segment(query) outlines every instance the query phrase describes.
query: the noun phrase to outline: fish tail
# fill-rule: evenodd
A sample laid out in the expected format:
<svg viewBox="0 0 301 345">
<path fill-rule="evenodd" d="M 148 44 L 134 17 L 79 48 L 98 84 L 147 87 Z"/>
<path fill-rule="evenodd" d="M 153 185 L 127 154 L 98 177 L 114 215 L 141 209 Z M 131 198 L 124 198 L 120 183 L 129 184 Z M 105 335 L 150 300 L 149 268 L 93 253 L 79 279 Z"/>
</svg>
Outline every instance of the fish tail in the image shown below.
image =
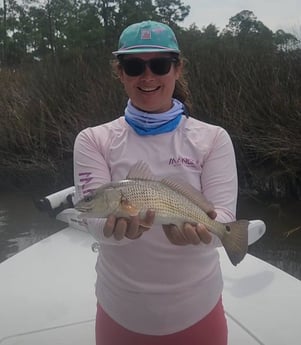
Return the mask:
<svg viewBox="0 0 301 345">
<path fill-rule="evenodd" d="M 235 266 L 242 261 L 246 254 L 248 249 L 248 230 L 249 220 L 239 220 L 234 222 L 226 223 L 223 225 L 226 227 L 226 231 L 224 235 L 221 239 L 221 241 L 230 260 Z"/>
</svg>

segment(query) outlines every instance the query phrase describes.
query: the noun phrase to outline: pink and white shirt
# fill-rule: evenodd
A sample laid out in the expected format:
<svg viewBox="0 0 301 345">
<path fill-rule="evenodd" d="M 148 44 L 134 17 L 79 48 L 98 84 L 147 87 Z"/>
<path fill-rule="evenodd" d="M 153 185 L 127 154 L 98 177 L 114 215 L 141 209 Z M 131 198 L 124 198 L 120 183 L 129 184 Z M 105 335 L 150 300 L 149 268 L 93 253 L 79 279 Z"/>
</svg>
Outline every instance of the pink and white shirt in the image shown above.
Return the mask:
<svg viewBox="0 0 301 345">
<path fill-rule="evenodd" d="M 222 292 L 223 284 L 217 247 L 221 244 L 216 236 L 210 244 L 178 246 L 171 244 L 166 237 L 161 226 L 154 226 L 137 240 L 124 239 L 119 242 L 113 238 L 105 238 L 102 231 L 106 219 L 88 219 L 88 231 L 100 242 L 100 251 L 96 266 L 97 275 L 96 294 L 98 302 L 111 318 L 126 328 L 135 332 L 153 335 L 171 334 L 191 326 L 209 313 L 217 303 Z M 130 167 L 140 160 L 146 161 L 156 176 L 174 176 L 179 175 L 203 193 L 215 206 L 218 221 L 226 222 L 235 220 L 237 193 L 237 178 L 235 157 L 231 139 L 224 129 L 190 118 L 183 117 L 180 124 L 174 131 L 153 136 L 138 136 L 122 117 L 111 122 L 83 130 L 76 138 L 74 152 L 74 177 L 76 189 L 76 201 L 106 182 L 125 179 Z"/>
</svg>

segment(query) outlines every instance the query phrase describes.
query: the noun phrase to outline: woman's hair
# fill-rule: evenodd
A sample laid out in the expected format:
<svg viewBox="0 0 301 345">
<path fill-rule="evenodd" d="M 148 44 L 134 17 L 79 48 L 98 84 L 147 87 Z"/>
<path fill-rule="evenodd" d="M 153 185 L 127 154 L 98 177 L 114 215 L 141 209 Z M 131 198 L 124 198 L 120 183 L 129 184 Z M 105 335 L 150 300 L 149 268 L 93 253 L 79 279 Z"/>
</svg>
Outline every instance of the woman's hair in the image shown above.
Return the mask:
<svg viewBox="0 0 301 345">
<path fill-rule="evenodd" d="M 174 54 L 178 56 L 179 62 L 183 64 L 182 72 L 179 79 L 177 81 L 176 79 L 175 88 L 173 94 L 173 98 L 177 99 L 183 103 L 185 107 L 185 111 L 184 112 L 187 117 L 191 114 L 192 110 L 192 103 L 191 94 L 186 77 L 186 73 L 185 68 L 186 59 L 177 54 Z"/>
<path fill-rule="evenodd" d="M 175 88 L 173 93 L 173 97 L 183 103 L 185 107 L 184 112 L 184 114 L 188 117 L 192 111 L 192 108 L 191 93 L 188 86 L 188 82 L 186 78 L 185 77 L 185 66 L 186 60 L 178 54 L 172 52 L 172 56 L 177 58 L 178 60 L 179 61 L 174 64 L 178 65 L 182 62 L 183 66 L 182 72 L 179 79 L 177 81 L 176 79 Z M 121 67 L 118 57 L 112 61 L 112 65 L 113 71 L 116 77 L 118 77 L 118 72 Z"/>
</svg>

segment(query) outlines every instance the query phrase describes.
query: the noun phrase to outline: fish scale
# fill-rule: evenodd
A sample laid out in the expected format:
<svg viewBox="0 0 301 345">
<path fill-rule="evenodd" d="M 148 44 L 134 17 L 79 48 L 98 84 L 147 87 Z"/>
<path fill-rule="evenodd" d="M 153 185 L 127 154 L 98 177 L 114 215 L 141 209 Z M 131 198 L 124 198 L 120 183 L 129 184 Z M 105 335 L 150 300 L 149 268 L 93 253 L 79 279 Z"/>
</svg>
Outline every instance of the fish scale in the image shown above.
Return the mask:
<svg viewBox="0 0 301 345">
<path fill-rule="evenodd" d="M 195 224 L 205 222 L 208 227 L 214 231 L 215 227 L 223 226 L 218 223 L 213 221 L 197 206 L 169 188 L 166 188 L 162 183 L 154 181 L 136 180 L 126 180 L 122 182 L 115 184 L 116 188 L 120 189 L 121 193 L 128 201 L 132 205 L 144 215 L 148 209 L 154 210 L 156 216 L 155 223 L 161 224 L 162 221 L 169 219 L 177 220 L 176 225 L 181 225 L 185 222 L 191 222 Z"/>
</svg>

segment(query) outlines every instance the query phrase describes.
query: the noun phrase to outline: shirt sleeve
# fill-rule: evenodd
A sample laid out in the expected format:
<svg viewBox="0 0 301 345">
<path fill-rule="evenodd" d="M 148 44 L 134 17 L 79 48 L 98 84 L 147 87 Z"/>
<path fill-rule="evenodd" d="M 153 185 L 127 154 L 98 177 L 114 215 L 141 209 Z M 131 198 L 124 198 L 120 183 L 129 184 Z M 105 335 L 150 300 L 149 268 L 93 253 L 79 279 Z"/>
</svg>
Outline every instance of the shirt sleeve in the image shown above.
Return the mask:
<svg viewBox="0 0 301 345">
<path fill-rule="evenodd" d="M 108 145 L 109 135 L 105 130 L 101 131 L 101 126 L 99 127 L 101 138 L 101 140 L 96 140 L 93 130 L 89 128 L 80 132 L 76 138 L 74 146 L 74 178 L 75 192 L 74 201 L 75 203 L 94 190 L 102 185 L 111 181 L 110 169 L 105 159 L 106 147 Z M 100 243 L 114 245 L 122 245 L 133 242 L 132 240 L 125 238 L 123 240 L 117 241 L 114 237 L 106 238 L 103 233 L 103 229 L 106 219 L 100 218 L 87 218 L 84 223 L 88 232 Z"/>
<path fill-rule="evenodd" d="M 218 128 L 217 134 L 214 138 L 210 150 L 205 158 L 202 171 L 201 178 L 202 191 L 205 197 L 213 203 L 217 215 L 216 220 L 223 223 L 235 221 L 236 217 L 237 196 L 238 192 L 237 170 L 234 149 L 231 139 L 227 132 L 221 128 Z M 217 246 L 221 246 L 219 239 L 214 235 L 213 245 Z"/>
</svg>

